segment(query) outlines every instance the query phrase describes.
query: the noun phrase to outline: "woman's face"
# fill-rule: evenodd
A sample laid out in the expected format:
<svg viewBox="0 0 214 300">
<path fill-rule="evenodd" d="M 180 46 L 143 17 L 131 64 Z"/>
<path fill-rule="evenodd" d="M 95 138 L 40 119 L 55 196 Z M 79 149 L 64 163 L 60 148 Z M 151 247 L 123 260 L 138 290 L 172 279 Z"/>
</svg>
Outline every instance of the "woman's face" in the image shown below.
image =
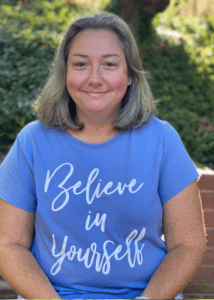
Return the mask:
<svg viewBox="0 0 214 300">
<path fill-rule="evenodd" d="M 68 92 L 76 104 L 78 116 L 91 114 L 102 115 L 116 115 L 121 106 L 122 100 L 126 92 L 128 85 L 131 85 L 132 79 L 128 77 L 126 59 L 119 41 L 115 33 L 113 33 L 107 30 L 90 30 L 92 29 L 82 31 L 75 36 L 69 54 L 67 62 L 67 74 L 66 83 Z"/>
</svg>

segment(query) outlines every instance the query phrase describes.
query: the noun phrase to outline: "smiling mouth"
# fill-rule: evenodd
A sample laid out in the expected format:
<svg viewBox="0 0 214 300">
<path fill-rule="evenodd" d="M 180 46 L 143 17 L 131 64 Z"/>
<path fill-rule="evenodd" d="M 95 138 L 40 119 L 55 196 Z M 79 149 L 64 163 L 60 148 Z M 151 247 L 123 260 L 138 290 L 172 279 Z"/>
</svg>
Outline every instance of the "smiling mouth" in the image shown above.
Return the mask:
<svg viewBox="0 0 214 300">
<path fill-rule="evenodd" d="M 86 94 L 88 94 L 90 96 L 97 97 L 102 95 L 106 93 L 96 93 L 86 92 Z"/>
</svg>

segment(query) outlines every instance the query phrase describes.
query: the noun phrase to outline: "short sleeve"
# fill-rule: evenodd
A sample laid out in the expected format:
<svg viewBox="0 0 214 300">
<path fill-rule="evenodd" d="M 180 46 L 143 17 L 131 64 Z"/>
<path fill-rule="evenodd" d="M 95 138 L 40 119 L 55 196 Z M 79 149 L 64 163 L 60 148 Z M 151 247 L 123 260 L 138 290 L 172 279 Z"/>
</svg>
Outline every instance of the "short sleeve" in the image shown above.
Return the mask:
<svg viewBox="0 0 214 300">
<path fill-rule="evenodd" d="M 21 138 L 19 133 L 12 147 L 0 167 L 0 197 L 7 202 L 24 210 L 31 212 L 35 212 L 36 208 L 36 197 L 34 176 L 33 169 L 32 147 L 30 147 L 30 143 L 25 142 L 25 139 Z"/>
<path fill-rule="evenodd" d="M 180 192 L 192 182 L 200 176 L 193 162 L 184 146 L 182 141 L 179 135 L 175 129 L 166 121 L 162 121 L 164 129 L 163 132 L 163 138 L 162 161 L 159 182 L 159 194 L 162 204 L 166 203 L 170 199 L 176 195 Z"/>
</svg>

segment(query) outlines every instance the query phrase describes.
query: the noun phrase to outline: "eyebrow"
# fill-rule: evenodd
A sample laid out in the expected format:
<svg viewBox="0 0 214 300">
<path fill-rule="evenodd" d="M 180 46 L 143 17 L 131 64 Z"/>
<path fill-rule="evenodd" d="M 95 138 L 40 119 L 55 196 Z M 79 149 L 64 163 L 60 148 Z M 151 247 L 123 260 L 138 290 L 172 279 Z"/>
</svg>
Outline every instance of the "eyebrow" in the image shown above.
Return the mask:
<svg viewBox="0 0 214 300">
<path fill-rule="evenodd" d="M 110 57 L 115 56 L 119 57 L 119 55 L 115 54 L 105 54 L 107 55 L 102 55 L 102 57 Z M 88 55 L 80 54 L 75 54 L 72 56 L 78 56 L 86 58 L 90 57 Z"/>
</svg>

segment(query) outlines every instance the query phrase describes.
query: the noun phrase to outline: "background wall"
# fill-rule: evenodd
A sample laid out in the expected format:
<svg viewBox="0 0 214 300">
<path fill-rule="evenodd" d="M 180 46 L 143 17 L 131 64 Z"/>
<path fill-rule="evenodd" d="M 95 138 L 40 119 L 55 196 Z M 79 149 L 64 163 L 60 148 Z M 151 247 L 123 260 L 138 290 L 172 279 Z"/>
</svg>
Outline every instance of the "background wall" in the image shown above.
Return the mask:
<svg viewBox="0 0 214 300">
<path fill-rule="evenodd" d="M 202 174 L 198 182 L 198 186 L 199 188 L 202 201 L 203 210 L 204 214 L 204 219 L 207 235 L 207 247 L 203 263 L 199 271 L 195 277 L 189 285 L 185 288 L 184 293 L 184 298 L 189 299 L 214 299 L 214 172 L 210 172 L 210 174 Z"/>
<path fill-rule="evenodd" d="M 186 17 L 192 16 L 201 18 L 202 20 L 203 18 L 203 14 L 206 13 L 212 13 L 210 14 L 214 15 L 214 0 L 188 0 L 188 3 L 183 3 L 185 2 L 180 1 L 179 8 L 180 6 L 179 12 L 180 10 L 180 14 Z"/>
</svg>

